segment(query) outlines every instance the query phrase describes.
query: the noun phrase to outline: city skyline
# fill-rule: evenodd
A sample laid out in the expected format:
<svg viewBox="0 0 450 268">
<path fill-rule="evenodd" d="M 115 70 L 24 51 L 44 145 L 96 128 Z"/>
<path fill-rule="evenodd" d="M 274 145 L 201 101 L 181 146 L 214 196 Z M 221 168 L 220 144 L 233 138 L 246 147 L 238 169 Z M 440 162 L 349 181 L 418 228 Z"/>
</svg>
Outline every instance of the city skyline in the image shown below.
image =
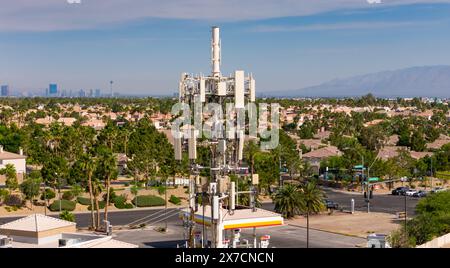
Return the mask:
<svg viewBox="0 0 450 268">
<path fill-rule="evenodd" d="M 448 35 L 443 34 L 450 26 L 447 15 L 450 10 L 450 1 L 384 1 L 380 4 L 370 4 L 366 1 L 349 0 L 335 3 L 303 1 L 275 3 L 271 0 L 261 4 L 251 1 L 241 3 L 243 11 L 234 11 L 232 2 L 219 4 L 192 1 L 184 5 L 178 2 L 171 4 L 155 1 L 138 1 L 126 7 L 115 1 L 83 1 L 79 4 L 69 4 L 65 1 L 9 2 L 0 13 L 0 56 L 5 64 L 0 65 L 0 83 L 9 85 L 12 92 L 42 92 L 51 83 L 57 83 L 60 88 L 74 91 L 100 88 L 105 92 L 109 90 L 109 81 L 114 79 L 114 91 L 121 94 L 148 95 L 170 95 L 176 93 L 178 74 L 187 70 L 208 74 L 210 69 L 208 47 L 209 35 L 207 31 L 211 25 L 219 25 L 226 40 L 222 45 L 222 52 L 226 59 L 222 64 L 223 74 L 229 74 L 233 66 L 253 72 L 258 80 L 258 92 L 263 93 L 278 90 L 294 90 L 323 83 L 336 78 L 342 78 L 374 72 L 426 65 L 450 65 L 450 55 L 446 52 L 450 42 Z M 96 18 L 91 14 L 100 9 L 112 11 L 110 15 L 103 15 Z M 223 10 L 221 17 L 211 13 L 215 7 Z M 121 7 L 128 12 L 117 12 Z M 50 19 L 58 19 L 58 23 L 53 23 Z M 191 6 L 201 6 L 197 11 Z M 13 20 L 8 14 L 17 15 Z"/>
</svg>

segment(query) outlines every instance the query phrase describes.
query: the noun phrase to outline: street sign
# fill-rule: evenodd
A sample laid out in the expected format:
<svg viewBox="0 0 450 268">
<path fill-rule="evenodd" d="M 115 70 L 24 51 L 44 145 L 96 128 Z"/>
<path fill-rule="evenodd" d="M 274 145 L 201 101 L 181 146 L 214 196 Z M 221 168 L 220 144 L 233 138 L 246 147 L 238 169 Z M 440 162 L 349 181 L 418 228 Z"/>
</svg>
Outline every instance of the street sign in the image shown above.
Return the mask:
<svg viewBox="0 0 450 268">
<path fill-rule="evenodd" d="M 371 179 L 370 177 L 368 181 L 371 182 L 378 182 L 379 180 L 380 179 L 376 177 L 372 177 Z"/>
<path fill-rule="evenodd" d="M 354 166 L 354 169 L 358 169 L 361 170 L 366 168 L 362 165 L 358 165 Z"/>
</svg>

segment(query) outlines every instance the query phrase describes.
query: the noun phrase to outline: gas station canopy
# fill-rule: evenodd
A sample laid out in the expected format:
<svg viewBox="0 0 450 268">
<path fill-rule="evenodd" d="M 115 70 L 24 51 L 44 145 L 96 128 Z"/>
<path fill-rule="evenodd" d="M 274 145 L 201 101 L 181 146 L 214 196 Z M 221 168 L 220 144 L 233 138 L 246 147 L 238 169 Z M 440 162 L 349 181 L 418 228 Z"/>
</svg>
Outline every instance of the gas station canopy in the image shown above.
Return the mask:
<svg viewBox="0 0 450 268">
<path fill-rule="evenodd" d="M 281 215 L 267 210 L 261 209 L 257 209 L 254 213 L 252 209 L 240 209 L 234 210 L 234 214 L 230 214 L 229 210 L 221 208 L 221 213 L 222 217 L 221 224 L 224 230 L 244 228 L 254 228 L 274 226 L 278 226 L 283 225 L 284 221 Z M 211 225 L 211 206 L 205 206 L 204 215 L 204 224 L 208 226 Z M 203 207 L 199 206 L 198 210 L 195 214 L 194 221 L 198 224 L 203 224 Z M 189 217 L 191 212 L 187 209 L 183 210 L 184 217 Z"/>
</svg>

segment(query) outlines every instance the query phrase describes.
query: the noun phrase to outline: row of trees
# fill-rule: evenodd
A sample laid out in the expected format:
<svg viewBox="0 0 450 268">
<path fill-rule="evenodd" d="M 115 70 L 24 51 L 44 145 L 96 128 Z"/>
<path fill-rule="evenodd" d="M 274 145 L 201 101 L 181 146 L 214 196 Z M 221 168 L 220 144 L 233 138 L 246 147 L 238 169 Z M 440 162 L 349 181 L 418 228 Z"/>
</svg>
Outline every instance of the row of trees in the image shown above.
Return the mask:
<svg viewBox="0 0 450 268">
<path fill-rule="evenodd" d="M 286 218 L 291 218 L 297 215 L 302 214 L 306 216 L 307 226 L 307 247 L 309 247 L 309 216 L 312 214 L 316 214 L 324 210 L 324 193 L 320 189 L 315 182 L 307 182 L 300 185 L 287 184 L 277 190 L 273 197 L 273 201 L 275 205 L 275 210 Z"/>
</svg>

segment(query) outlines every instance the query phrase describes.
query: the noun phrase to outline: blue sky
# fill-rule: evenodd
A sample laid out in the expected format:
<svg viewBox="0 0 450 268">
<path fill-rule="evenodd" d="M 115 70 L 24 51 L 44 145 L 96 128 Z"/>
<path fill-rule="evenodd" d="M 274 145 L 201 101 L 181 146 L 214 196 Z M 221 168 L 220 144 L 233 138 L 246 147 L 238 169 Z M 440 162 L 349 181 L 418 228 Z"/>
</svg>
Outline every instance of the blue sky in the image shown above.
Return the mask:
<svg viewBox="0 0 450 268">
<path fill-rule="evenodd" d="M 14 1 L 0 0 L 3 6 L 0 12 L 0 84 L 9 84 L 13 91 L 45 89 L 52 81 L 65 89 L 72 90 L 101 88 L 107 92 L 109 80 L 115 80 L 115 90 L 122 93 L 147 94 L 175 94 L 180 72 L 201 73 L 210 73 L 210 26 L 217 25 L 222 29 L 222 73 L 227 74 L 236 69 L 242 69 L 253 73 L 257 81 L 257 89 L 259 93 L 278 90 L 292 90 L 318 84 L 333 79 L 379 71 L 426 65 L 450 65 L 450 1 L 386 0 L 381 4 L 370 5 L 364 0 L 320 0 L 310 1 L 268 0 L 262 4 L 256 0 L 236 1 L 172 0 L 168 1 L 82 0 L 81 4 L 68 4 L 63 0 L 18 0 Z"/>
</svg>

